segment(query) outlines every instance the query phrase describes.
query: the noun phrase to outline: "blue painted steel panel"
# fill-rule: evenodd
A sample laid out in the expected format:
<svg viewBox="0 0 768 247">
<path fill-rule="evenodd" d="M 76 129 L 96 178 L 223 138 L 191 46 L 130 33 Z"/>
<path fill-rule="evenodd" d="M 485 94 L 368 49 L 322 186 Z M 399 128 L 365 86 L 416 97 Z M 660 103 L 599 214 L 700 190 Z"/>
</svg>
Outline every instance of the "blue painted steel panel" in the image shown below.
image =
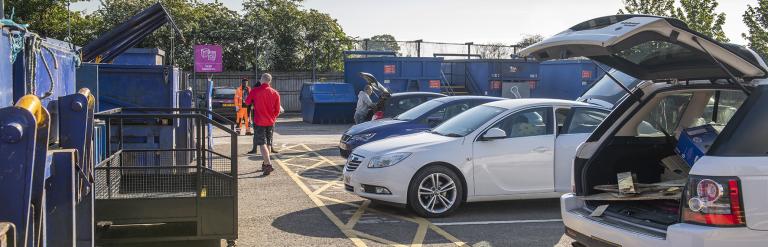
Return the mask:
<svg viewBox="0 0 768 247">
<path fill-rule="evenodd" d="M 445 60 L 442 64 L 442 70 L 451 86 L 463 86 L 468 90 L 470 94 L 478 95 L 501 96 L 501 85 L 505 82 L 536 82 L 539 78 L 539 62 L 525 59 L 460 59 L 456 60 Z"/>
<path fill-rule="evenodd" d="M 112 64 L 135 65 L 163 65 L 165 55 L 165 51 L 155 48 L 156 49 L 142 48 L 133 48 L 126 51 L 117 57 L 112 61 Z"/>
<path fill-rule="evenodd" d="M 354 85 L 354 91 L 359 92 L 368 83 L 359 76 L 359 72 L 365 72 L 373 74 L 379 81 L 393 93 L 414 91 L 437 92 L 441 92 L 440 84 L 442 84 L 441 67 L 442 58 L 438 58 L 422 57 L 418 58 L 412 57 L 370 57 L 366 58 L 345 58 L 345 82 Z"/>
<path fill-rule="evenodd" d="M 568 60 L 555 60 L 542 62 L 540 66 L 540 79 L 532 91 L 532 97 L 537 98 L 552 98 L 574 100 L 580 96 L 595 82 L 604 76 L 604 72 L 598 68 L 591 60 L 581 59 L 570 59 Z"/>
<path fill-rule="evenodd" d="M 357 97 L 353 85 L 346 83 L 308 83 L 303 85 L 300 96 L 303 121 L 315 124 L 340 123 L 350 123 L 354 121 L 353 117 L 356 105 Z"/>
<path fill-rule="evenodd" d="M 13 93 L 13 69 L 12 64 L 10 60 L 11 53 L 10 48 L 9 33 L 3 28 L 0 32 L 0 108 L 5 107 L 11 106 L 14 104 Z"/>
<path fill-rule="evenodd" d="M 94 88 L 98 103 L 97 112 L 122 107 L 157 107 L 174 108 L 178 107 L 179 73 L 178 69 L 165 66 L 142 65 L 91 64 L 86 62 L 78 71 L 78 86 Z"/>
</svg>

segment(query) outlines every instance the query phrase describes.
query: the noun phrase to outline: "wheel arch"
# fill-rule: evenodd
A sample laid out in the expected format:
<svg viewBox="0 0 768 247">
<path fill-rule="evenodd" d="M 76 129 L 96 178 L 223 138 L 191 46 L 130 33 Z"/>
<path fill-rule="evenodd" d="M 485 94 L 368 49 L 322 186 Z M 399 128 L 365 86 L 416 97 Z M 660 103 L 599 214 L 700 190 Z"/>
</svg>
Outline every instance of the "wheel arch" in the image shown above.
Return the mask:
<svg viewBox="0 0 768 247">
<path fill-rule="evenodd" d="M 442 166 L 447 168 L 453 171 L 459 178 L 462 185 L 462 190 L 463 196 L 462 201 L 464 204 L 467 200 L 468 194 L 468 190 L 467 181 L 462 172 L 455 166 L 446 162 L 438 161 L 436 162 L 432 162 L 425 165 L 419 169 L 413 174 L 417 174 L 423 170 L 433 166 Z M 409 186 L 413 183 L 416 176 L 415 175 L 410 179 Z M 406 198 L 410 197 L 410 191 L 407 191 Z"/>
</svg>

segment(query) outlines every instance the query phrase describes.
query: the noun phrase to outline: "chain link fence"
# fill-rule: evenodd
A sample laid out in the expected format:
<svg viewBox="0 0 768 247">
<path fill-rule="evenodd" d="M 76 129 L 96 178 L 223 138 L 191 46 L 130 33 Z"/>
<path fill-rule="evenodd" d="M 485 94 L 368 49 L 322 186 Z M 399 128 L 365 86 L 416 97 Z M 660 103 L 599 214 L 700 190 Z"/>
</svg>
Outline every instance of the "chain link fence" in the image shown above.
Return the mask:
<svg viewBox="0 0 768 247">
<path fill-rule="evenodd" d="M 515 45 L 497 44 L 475 44 L 472 42 L 462 43 L 435 42 L 416 40 L 418 41 L 382 41 L 365 39 L 353 41 L 354 50 L 375 51 L 394 51 L 398 56 L 405 57 L 444 57 L 447 59 L 461 59 L 472 58 L 495 59 L 507 59 L 513 57 L 521 48 Z"/>
</svg>

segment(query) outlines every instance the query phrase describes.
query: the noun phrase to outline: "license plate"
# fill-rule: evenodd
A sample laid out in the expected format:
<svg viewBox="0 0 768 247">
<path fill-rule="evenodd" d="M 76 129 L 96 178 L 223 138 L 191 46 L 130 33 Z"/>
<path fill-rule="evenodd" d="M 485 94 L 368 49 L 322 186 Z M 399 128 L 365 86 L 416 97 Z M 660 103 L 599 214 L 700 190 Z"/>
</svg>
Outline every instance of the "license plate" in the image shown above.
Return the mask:
<svg viewBox="0 0 768 247">
<path fill-rule="evenodd" d="M 234 104 L 230 103 L 225 103 L 223 104 L 222 105 L 222 106 L 227 107 L 234 107 Z"/>
<path fill-rule="evenodd" d="M 348 175 L 344 175 L 343 180 L 344 184 L 349 185 L 350 183 L 351 178 L 350 177 L 352 176 Z"/>
</svg>

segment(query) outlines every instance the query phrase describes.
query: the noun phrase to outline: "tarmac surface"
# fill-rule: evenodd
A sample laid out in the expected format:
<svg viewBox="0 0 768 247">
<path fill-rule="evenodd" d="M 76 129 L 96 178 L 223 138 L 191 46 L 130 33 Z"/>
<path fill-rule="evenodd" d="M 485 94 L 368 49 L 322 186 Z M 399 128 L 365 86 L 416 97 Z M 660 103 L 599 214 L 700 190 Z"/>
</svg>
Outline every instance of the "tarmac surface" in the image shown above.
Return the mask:
<svg viewBox="0 0 768 247">
<path fill-rule="evenodd" d="M 303 123 L 298 115 L 289 115 L 280 118 L 276 126 L 275 147 L 281 153 L 273 155 L 275 172 L 265 177 L 260 170 L 261 156 L 246 154 L 252 144 L 250 135 L 238 137 L 239 169 L 239 233 L 238 246 L 471 246 L 570 246 L 571 240 L 565 236 L 559 210 L 559 203 L 557 199 L 495 202 L 465 204 L 453 215 L 445 218 L 427 219 L 416 216 L 403 208 L 373 204 L 369 201 L 344 191 L 340 177 L 345 160 L 339 156 L 337 146 L 340 136 L 351 125 L 315 125 Z M 227 145 L 228 138 L 216 138 L 215 145 Z"/>
<path fill-rule="evenodd" d="M 280 152 L 272 155 L 275 172 L 265 177 L 261 171 L 262 156 L 246 154 L 251 148 L 252 136 L 238 136 L 238 233 L 237 246 L 464 246 L 555 246 L 562 247 L 571 246 L 572 240 L 564 235 L 564 227 L 560 218 L 558 199 L 471 203 L 465 204 L 449 217 L 429 219 L 418 217 L 404 208 L 376 204 L 345 191 L 341 179 L 345 159 L 340 157 L 337 147 L 341 134 L 351 125 L 315 125 L 303 123 L 298 115 L 287 115 L 279 118 L 275 132 L 275 148 Z M 200 247 L 227 246 L 226 240 L 201 242 L 172 242 L 98 246 L 143 247 Z M 231 139 L 226 133 L 214 131 L 213 143 L 215 150 L 221 153 L 229 153 Z M 163 232 L 154 232 L 155 235 L 165 236 Z M 155 231 L 148 228 L 141 232 Z"/>
</svg>

